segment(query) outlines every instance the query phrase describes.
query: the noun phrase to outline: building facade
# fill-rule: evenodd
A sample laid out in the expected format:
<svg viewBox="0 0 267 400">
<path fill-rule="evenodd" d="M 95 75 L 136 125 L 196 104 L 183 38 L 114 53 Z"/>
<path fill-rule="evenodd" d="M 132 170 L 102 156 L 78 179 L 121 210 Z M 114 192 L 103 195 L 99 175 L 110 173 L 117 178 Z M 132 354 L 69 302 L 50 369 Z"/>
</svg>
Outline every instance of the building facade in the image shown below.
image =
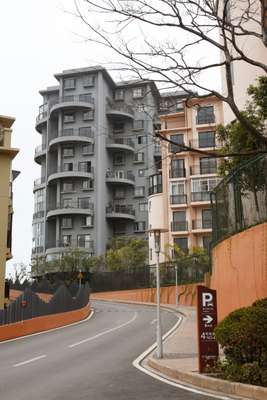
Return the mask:
<svg viewBox="0 0 267 400">
<path fill-rule="evenodd" d="M 160 153 L 153 136 L 153 125 L 157 115 L 158 99 L 158 92 L 153 82 L 133 81 L 115 83 L 105 69 L 100 66 L 81 69 L 69 70 L 55 75 L 58 85 L 39 92 L 43 99 L 36 122 L 36 129 L 41 137 L 41 144 L 35 151 L 35 161 L 41 166 L 41 175 L 34 183 L 33 247 L 32 252 L 33 257 L 45 256 L 48 261 L 59 256 L 70 248 L 81 248 L 91 255 L 101 255 L 105 253 L 108 240 L 117 235 L 136 235 L 143 238 L 148 227 L 147 199 L 148 191 L 148 176 L 156 172 L 157 164 L 160 160 Z"/>
<path fill-rule="evenodd" d="M 16 156 L 19 150 L 11 147 L 11 136 L 12 130 L 11 128 L 14 122 L 14 118 L 4 116 L 0 116 L 0 309 L 4 308 L 5 296 L 5 279 L 6 261 L 12 258 L 12 217 L 13 213 L 12 200 L 12 183 L 18 172 L 12 171 L 12 159 Z"/>
<path fill-rule="evenodd" d="M 208 248 L 211 239 L 212 223 L 210 200 L 210 192 L 219 182 L 217 171 L 217 159 L 208 155 L 209 151 L 216 151 L 219 147 L 215 132 L 216 126 L 223 121 L 222 103 L 214 97 L 192 101 L 190 108 L 180 99 L 176 101 L 170 96 L 166 95 L 164 101 L 167 113 L 160 116 L 161 124 L 160 134 L 171 141 L 171 143 L 162 140 L 161 144 L 162 156 L 162 171 L 150 177 L 148 205 L 149 215 L 149 229 L 163 228 L 169 231 L 162 234 L 161 252 L 161 262 L 165 261 L 167 254 L 171 256 L 171 249 L 175 243 L 186 252 L 194 246 Z M 154 240 L 151 234 L 149 238 L 150 264 L 155 264 Z M 203 152 L 199 153 L 182 147 L 184 145 Z M 175 110 L 168 108 L 168 102 L 175 105 Z"/>
</svg>

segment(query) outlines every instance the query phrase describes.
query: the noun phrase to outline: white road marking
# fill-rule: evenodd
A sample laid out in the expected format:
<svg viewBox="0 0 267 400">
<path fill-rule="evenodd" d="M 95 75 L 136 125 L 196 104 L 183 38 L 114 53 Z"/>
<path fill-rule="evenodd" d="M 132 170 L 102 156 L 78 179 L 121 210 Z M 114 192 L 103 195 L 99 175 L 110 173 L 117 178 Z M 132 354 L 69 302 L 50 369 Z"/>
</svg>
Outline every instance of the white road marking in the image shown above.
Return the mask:
<svg viewBox="0 0 267 400">
<path fill-rule="evenodd" d="M 27 338 L 34 336 L 40 335 L 48 333 L 62 329 L 77 325 L 81 324 L 86 322 L 92 318 L 95 312 L 93 308 L 92 308 L 90 313 L 87 318 L 80 321 L 75 322 L 70 324 L 55 328 L 48 330 L 43 331 L 27 335 L 18 337 L 13 339 L 3 340 L 5 341 L 0 341 L 0 345 L 11 342 Z"/>
<path fill-rule="evenodd" d="M 93 336 L 80 341 L 72 344 L 67 346 L 69 347 L 67 348 L 72 348 L 84 343 L 91 341 L 109 333 L 113 332 L 126 326 L 132 323 L 136 318 L 138 314 L 139 313 L 135 312 L 133 318 L 132 318 L 128 321 L 120 325 L 115 327 L 99 333 L 99 334 Z"/>
<path fill-rule="evenodd" d="M 157 319 L 155 319 L 150 322 L 151 325 L 155 323 L 156 321 L 157 323 Z"/>
<path fill-rule="evenodd" d="M 175 387 L 197 394 L 204 395 L 208 397 L 212 397 L 221 400 L 233 400 L 233 398 L 225 396 L 210 393 L 210 392 L 188 386 L 185 384 L 181 384 L 172 380 L 168 378 L 163 377 L 160 373 L 156 373 L 142 366 L 142 362 L 157 346 L 156 342 L 152 345 L 138 357 L 133 361 L 132 365 L 144 373 L 160 381 Z M 181 323 L 184 318 L 180 316 L 176 324 L 163 336 L 163 341 L 167 338 L 172 336 Z M 164 309 L 169 312 L 174 312 L 167 309 Z"/>
<path fill-rule="evenodd" d="M 25 365 L 38 360 L 42 359 L 47 357 L 47 355 L 40 355 L 40 356 L 24 361 L 13 365 L 13 367 L 17 367 Z"/>
</svg>

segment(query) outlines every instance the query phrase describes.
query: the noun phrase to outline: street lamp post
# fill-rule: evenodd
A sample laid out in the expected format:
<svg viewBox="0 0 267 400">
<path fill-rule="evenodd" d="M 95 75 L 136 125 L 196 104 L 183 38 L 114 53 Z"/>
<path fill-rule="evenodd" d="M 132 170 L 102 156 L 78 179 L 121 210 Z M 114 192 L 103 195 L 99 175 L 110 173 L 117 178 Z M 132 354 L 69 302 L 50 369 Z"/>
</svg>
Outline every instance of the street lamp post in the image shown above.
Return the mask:
<svg viewBox="0 0 267 400">
<path fill-rule="evenodd" d="M 160 278 L 159 261 L 161 234 L 163 232 L 167 232 L 167 230 L 165 229 L 151 229 L 150 232 L 153 233 L 154 237 L 154 241 L 156 257 L 156 282 L 157 304 L 156 302 L 157 308 L 157 331 L 156 329 L 157 335 L 157 358 L 160 359 L 163 357 L 162 346 L 162 342 L 161 323 L 160 302 Z"/>
</svg>

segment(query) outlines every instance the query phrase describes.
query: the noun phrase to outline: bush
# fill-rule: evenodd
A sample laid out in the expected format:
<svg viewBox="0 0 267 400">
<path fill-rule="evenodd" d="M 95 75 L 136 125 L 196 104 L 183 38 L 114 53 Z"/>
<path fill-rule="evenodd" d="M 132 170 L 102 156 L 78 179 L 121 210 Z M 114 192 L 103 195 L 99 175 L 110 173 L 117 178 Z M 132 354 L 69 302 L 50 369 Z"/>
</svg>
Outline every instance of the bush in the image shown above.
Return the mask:
<svg viewBox="0 0 267 400">
<path fill-rule="evenodd" d="M 219 363 L 218 372 L 222 374 L 225 379 L 267 386 L 267 299 L 255 302 L 253 306 L 239 309 L 231 313 L 219 324 L 215 330 L 216 339 L 223 348 L 225 356 L 225 363 Z"/>
</svg>

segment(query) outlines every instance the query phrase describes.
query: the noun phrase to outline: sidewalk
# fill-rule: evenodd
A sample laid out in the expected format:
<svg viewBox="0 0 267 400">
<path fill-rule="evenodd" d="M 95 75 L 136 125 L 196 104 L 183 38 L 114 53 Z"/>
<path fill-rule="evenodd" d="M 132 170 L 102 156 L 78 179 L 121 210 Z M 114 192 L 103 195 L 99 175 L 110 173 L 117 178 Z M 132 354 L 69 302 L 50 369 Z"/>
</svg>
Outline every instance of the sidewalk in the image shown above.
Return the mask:
<svg viewBox="0 0 267 400">
<path fill-rule="evenodd" d="M 163 359 L 156 359 L 156 349 L 143 361 L 144 365 L 168 377 L 179 381 L 184 384 L 198 388 L 204 389 L 208 391 L 222 395 L 229 395 L 233 398 L 257 400 L 267 400 L 267 388 L 238 383 L 231 382 L 207 376 L 198 372 L 197 328 L 196 315 L 196 307 L 189 307 L 181 306 L 177 308 L 183 316 L 183 320 L 179 326 L 170 337 L 165 340 L 163 344 Z M 178 310 L 171 305 L 167 307 Z"/>
</svg>

